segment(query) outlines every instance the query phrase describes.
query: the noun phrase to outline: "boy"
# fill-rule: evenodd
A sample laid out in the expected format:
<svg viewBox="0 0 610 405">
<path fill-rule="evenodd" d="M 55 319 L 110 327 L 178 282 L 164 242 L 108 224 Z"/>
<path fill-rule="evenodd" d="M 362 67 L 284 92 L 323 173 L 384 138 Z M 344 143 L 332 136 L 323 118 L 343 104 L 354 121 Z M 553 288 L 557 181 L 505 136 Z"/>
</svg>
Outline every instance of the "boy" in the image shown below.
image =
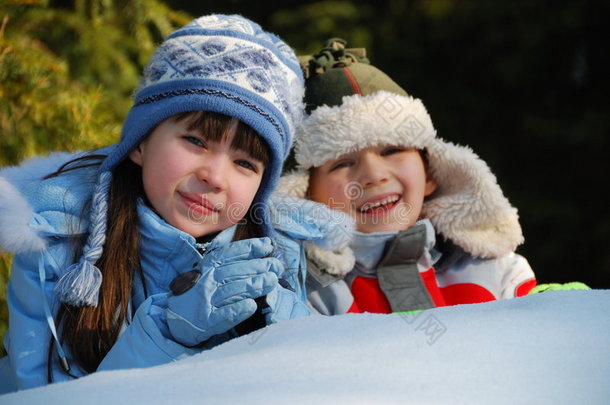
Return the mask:
<svg viewBox="0 0 610 405">
<path fill-rule="evenodd" d="M 317 312 L 330 315 L 351 312 L 369 312 L 384 313 L 424 309 L 439 306 L 481 302 L 526 295 L 536 284 L 534 273 L 525 259 L 513 251 L 523 240 L 516 209 L 506 199 L 487 165 L 468 148 L 445 142 L 437 137 L 430 118 L 422 102 L 411 97 L 385 74 L 369 64 L 361 50 L 344 49 L 344 43 L 332 39 L 320 54 L 302 60 L 306 76 L 306 107 L 310 115 L 303 123 L 295 146 L 296 171 L 283 176 L 280 190 L 295 197 L 307 198 L 348 214 L 355 220 L 356 228 L 348 247 L 339 251 L 326 250 L 312 244 L 308 248 L 307 301 Z"/>
</svg>

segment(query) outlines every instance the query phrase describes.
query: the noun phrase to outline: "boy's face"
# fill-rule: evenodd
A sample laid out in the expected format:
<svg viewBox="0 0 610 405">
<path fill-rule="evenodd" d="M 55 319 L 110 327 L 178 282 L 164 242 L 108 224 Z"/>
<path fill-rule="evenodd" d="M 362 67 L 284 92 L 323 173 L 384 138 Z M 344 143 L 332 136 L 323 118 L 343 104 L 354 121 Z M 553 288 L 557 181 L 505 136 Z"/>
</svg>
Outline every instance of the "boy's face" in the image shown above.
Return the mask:
<svg viewBox="0 0 610 405">
<path fill-rule="evenodd" d="M 130 153 L 131 160 L 142 167 L 143 184 L 146 195 L 155 212 L 171 225 L 195 237 L 199 237 L 225 229 L 241 220 L 247 212 L 260 185 L 265 168 L 263 163 L 253 158 L 247 152 L 231 148 L 235 130 L 220 142 L 210 142 L 198 129 L 189 129 L 186 120 L 176 121 L 170 118 L 158 125 L 146 139 Z"/>
<path fill-rule="evenodd" d="M 311 170 L 309 188 L 311 199 L 352 215 L 356 220 L 357 230 L 364 233 L 405 230 L 413 225 L 419 218 L 424 198 L 432 193 L 436 187 L 436 182 L 427 175 L 423 160 L 418 150 L 391 146 L 370 147 L 344 155 Z"/>
</svg>

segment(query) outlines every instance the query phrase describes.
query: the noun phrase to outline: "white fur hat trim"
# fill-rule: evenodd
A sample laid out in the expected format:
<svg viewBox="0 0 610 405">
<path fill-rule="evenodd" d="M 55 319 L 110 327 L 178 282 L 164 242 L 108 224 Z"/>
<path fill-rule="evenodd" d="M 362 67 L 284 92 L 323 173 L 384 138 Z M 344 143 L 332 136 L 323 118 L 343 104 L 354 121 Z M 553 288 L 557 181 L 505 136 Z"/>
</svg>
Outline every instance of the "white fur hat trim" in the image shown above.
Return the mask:
<svg viewBox="0 0 610 405">
<path fill-rule="evenodd" d="M 354 152 L 370 146 L 391 145 L 407 145 L 417 148 L 424 148 L 428 141 L 434 138 L 436 133 L 426 109 L 420 100 L 383 91 L 366 96 L 354 95 L 344 97 L 342 105 L 332 107 L 322 106 L 313 111 L 298 130 L 295 148 L 295 157 L 301 168 L 317 167 L 344 154 Z"/>
</svg>

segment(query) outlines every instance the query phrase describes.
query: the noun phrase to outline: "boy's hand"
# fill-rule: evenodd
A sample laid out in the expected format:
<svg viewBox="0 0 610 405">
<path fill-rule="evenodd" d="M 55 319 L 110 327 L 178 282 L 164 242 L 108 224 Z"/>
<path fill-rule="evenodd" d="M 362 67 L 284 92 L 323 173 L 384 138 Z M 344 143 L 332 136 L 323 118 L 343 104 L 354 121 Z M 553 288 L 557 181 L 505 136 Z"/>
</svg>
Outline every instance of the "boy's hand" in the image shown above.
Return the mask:
<svg viewBox="0 0 610 405">
<path fill-rule="evenodd" d="M 268 256 L 274 251 L 270 238 L 255 238 L 230 243 L 205 255 L 197 269 L 179 275 L 170 286 L 172 292 L 168 298 L 167 319 L 170 332 L 176 341 L 186 346 L 194 346 L 216 335 L 227 331 L 252 315 L 258 307 L 253 299 L 269 294 L 278 284 L 276 273 L 280 274 L 282 270 L 281 261 Z"/>
</svg>

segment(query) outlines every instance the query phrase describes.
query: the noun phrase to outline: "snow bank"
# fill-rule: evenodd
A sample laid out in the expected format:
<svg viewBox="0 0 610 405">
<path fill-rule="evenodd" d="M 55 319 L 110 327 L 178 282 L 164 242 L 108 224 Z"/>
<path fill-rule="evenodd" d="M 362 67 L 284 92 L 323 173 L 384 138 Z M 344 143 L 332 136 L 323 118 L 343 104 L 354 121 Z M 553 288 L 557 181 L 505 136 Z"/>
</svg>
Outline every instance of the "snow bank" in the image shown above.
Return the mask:
<svg viewBox="0 0 610 405">
<path fill-rule="evenodd" d="M 274 325 L 183 361 L 152 368 L 101 372 L 78 380 L 1 396 L 0 404 L 115 404 L 130 403 L 165 404 L 169 403 L 328 404 L 528 404 L 610 404 L 610 290 L 589 291 L 555 291 L 510 300 L 434 309 L 412 316 L 362 314 L 331 317 L 315 316 Z"/>
</svg>

